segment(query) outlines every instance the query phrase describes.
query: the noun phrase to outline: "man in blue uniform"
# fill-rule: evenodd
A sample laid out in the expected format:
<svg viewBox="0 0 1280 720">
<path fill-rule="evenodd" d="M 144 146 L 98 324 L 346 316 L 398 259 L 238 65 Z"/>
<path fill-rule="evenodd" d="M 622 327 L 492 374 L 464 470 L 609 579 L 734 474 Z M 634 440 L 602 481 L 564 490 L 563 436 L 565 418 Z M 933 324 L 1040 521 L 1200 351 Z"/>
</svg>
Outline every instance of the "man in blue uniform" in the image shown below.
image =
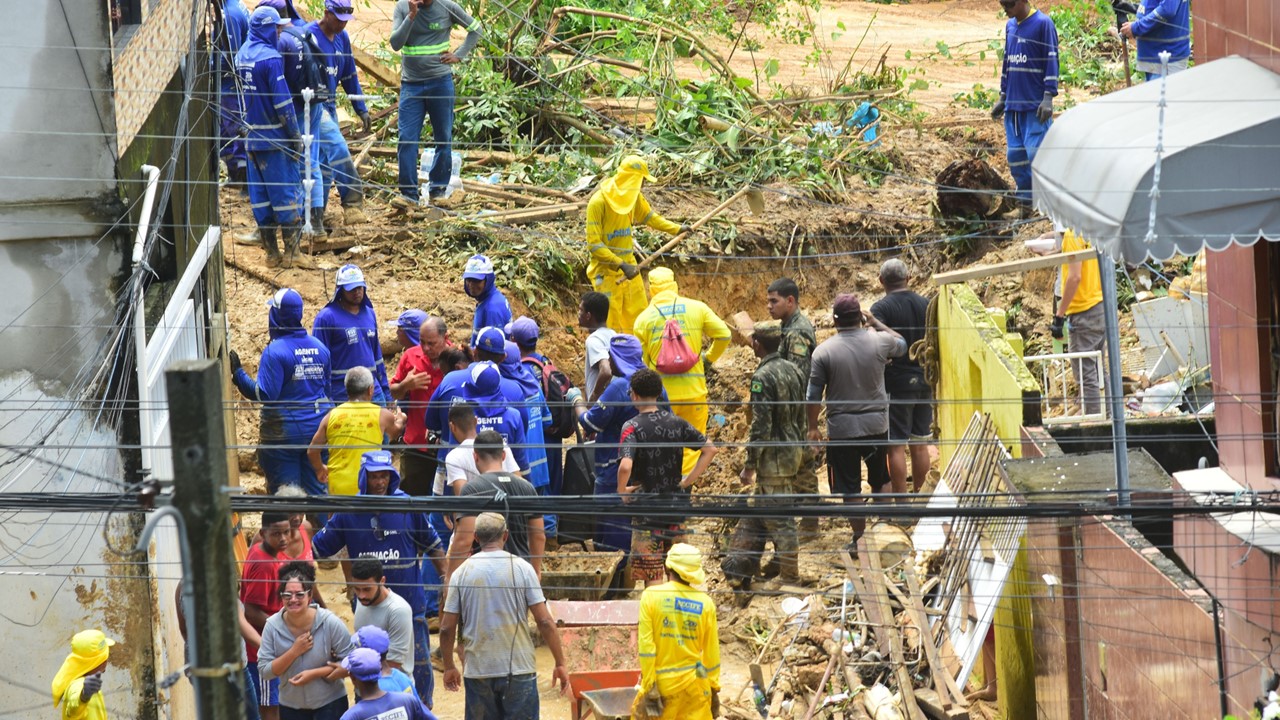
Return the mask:
<svg viewBox="0 0 1280 720">
<path fill-rule="evenodd" d="M 249 13 L 241 0 L 225 0 L 222 4 L 222 19 L 215 41 L 214 67 L 219 80 L 220 103 L 218 115 L 218 132 L 219 154 L 227 166 L 228 178 L 232 184 L 243 186 L 247 178 L 247 159 L 243 140 L 240 135 L 244 112 L 242 95 L 239 80 L 235 68 L 235 56 L 247 40 L 249 28 Z"/>
<path fill-rule="evenodd" d="M 631 398 L 630 378 L 637 370 L 644 368 L 643 349 L 639 340 L 634 335 L 616 334 L 609 341 L 609 356 L 612 378 L 596 403 L 578 418 L 584 432 L 595 438 L 595 495 L 617 497 L 617 478 L 623 424 L 638 414 Z M 599 520 L 596 540 L 598 544 L 627 551 L 631 549 L 631 519 L 625 515 Z M 659 398 L 661 407 L 670 408 L 665 388 Z"/>
<path fill-rule="evenodd" d="M 469 378 L 462 385 L 462 398 L 476 405 L 477 431 L 494 430 L 505 439 L 522 474 L 529 475 L 529 466 L 525 428 L 520 413 L 510 405 L 511 401 L 503 394 L 501 373 L 493 362 L 476 362 L 468 368 Z"/>
<path fill-rule="evenodd" d="M 363 189 L 346 142 L 337 122 L 336 89 L 340 83 L 349 97 L 363 95 L 354 59 L 351 40 L 344 29 L 352 17 L 353 5 L 352 0 L 325 0 L 325 12 L 323 17 L 307 26 L 308 33 L 315 43 L 325 63 L 327 94 L 313 132 L 317 135 L 323 179 L 321 208 L 327 202 L 331 188 L 336 182 L 344 211 L 343 222 L 347 225 L 366 223 L 368 219 L 363 210 Z M 351 104 L 362 124 L 363 132 L 371 132 L 371 120 L 366 103 L 361 99 L 352 99 Z"/>
<path fill-rule="evenodd" d="M 231 352 L 231 362 L 236 387 L 246 399 L 262 403 L 258 457 L 272 495 L 281 485 L 298 485 L 310 495 L 324 495 L 328 490 L 318 481 L 307 456 L 307 446 L 324 416 L 333 406 L 327 395 L 330 370 L 330 353 L 322 343 L 308 334 L 302 324 L 303 300 L 296 291 L 286 288 L 278 291 L 268 303 L 270 341 L 261 354 L 256 383 L 242 367 L 238 354 Z"/>
<path fill-rule="evenodd" d="M 520 347 L 511 340 L 505 340 L 506 354 L 499 367 L 504 383 L 504 392 L 511 388 L 508 399 L 520 409 L 525 425 L 527 448 L 526 453 L 529 463 L 529 473 L 526 477 L 541 496 L 549 495 L 551 481 L 545 430 L 551 418 L 541 386 L 540 379 L 536 379 L 522 361 Z M 554 541 L 557 536 L 557 520 L 555 515 L 545 515 L 545 535 Z"/>
<path fill-rule="evenodd" d="M 503 328 L 513 319 L 506 296 L 496 287 L 496 273 L 492 263 L 485 255 L 473 255 L 467 262 L 464 268 L 463 279 L 465 292 L 477 302 L 473 320 L 473 334 L 486 327 Z M 505 354 L 505 348 L 500 354 Z"/>
<path fill-rule="evenodd" d="M 377 558 L 382 562 L 386 585 L 408 602 L 414 616 L 414 684 L 425 703 L 432 705 L 433 683 L 427 614 L 434 611 L 428 606 L 420 557 L 425 554 L 441 576 L 444 571 L 441 543 L 425 512 L 383 512 L 375 514 L 359 513 L 338 513 L 333 515 L 324 529 L 315 535 L 311 544 L 316 558 L 331 558 L 345 546 L 351 558 Z M 410 497 L 399 489 L 400 477 L 394 466 L 390 451 L 377 450 L 363 453 L 358 479 L 360 495 Z"/>
<path fill-rule="evenodd" d="M 1113 3 L 1114 8 L 1126 10 L 1135 15 L 1135 20 L 1122 24 L 1120 31 L 1122 35 L 1135 40 L 1137 47 L 1137 69 L 1145 74 L 1148 81 L 1160 76 L 1162 67 L 1159 55 L 1163 52 L 1169 52 L 1168 73 L 1172 74 L 1187 69 L 1191 53 L 1190 0 L 1146 0 L 1135 7 L 1128 3 Z"/>
<path fill-rule="evenodd" d="M 290 266 L 297 257 L 300 236 L 301 184 L 296 158 L 301 149 L 301 135 L 284 75 L 283 60 L 276 47 L 279 28 L 288 24 L 273 7 L 260 7 L 251 15 L 249 39 L 236 55 L 236 70 L 243 88 L 245 101 L 246 149 L 248 156 L 248 176 L 251 206 L 262 240 L 268 267 Z M 285 257 L 280 254 L 279 235 L 283 235 Z"/>
<path fill-rule="evenodd" d="M 349 369 L 359 366 L 367 367 L 373 375 L 375 382 L 373 402 L 385 406 L 392 398 L 389 387 L 383 355 L 378 335 L 378 321 L 368 293 L 362 270 L 354 264 L 347 264 L 338 269 L 335 280 L 336 290 L 332 300 L 318 312 L 313 325 L 313 335 L 330 350 L 332 366 L 329 397 L 336 402 L 346 401 L 345 375 Z"/>
<path fill-rule="evenodd" d="M 1032 193 L 1032 162 L 1052 122 L 1054 97 L 1058 93 L 1059 65 L 1057 52 L 1058 40 L 1055 24 L 1048 15 L 1030 7 L 1029 0 L 1000 0 L 1000 4 L 1009 19 L 1006 26 L 1005 51 L 1002 65 L 1000 97 L 992 108 L 991 117 L 997 121 L 1003 118 L 1007 140 L 1007 160 L 1017 188 L 1016 196 L 1022 217 L 1030 217 Z"/>
</svg>

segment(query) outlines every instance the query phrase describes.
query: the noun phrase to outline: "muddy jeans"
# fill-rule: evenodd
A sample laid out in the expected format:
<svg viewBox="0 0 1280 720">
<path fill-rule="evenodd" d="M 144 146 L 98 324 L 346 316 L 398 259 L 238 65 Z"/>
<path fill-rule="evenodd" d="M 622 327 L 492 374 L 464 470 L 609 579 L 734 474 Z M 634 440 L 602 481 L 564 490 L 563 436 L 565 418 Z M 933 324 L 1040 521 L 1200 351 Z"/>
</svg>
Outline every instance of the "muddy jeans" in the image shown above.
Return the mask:
<svg viewBox="0 0 1280 720">
<path fill-rule="evenodd" d="M 1067 316 L 1069 326 L 1068 349 L 1071 353 L 1103 350 L 1105 334 L 1105 317 L 1102 302 L 1085 311 Z M 1089 414 L 1101 413 L 1102 409 L 1102 402 L 1099 379 L 1099 363 L 1090 359 L 1072 360 L 1073 371 L 1081 390 L 1084 411 Z"/>
</svg>

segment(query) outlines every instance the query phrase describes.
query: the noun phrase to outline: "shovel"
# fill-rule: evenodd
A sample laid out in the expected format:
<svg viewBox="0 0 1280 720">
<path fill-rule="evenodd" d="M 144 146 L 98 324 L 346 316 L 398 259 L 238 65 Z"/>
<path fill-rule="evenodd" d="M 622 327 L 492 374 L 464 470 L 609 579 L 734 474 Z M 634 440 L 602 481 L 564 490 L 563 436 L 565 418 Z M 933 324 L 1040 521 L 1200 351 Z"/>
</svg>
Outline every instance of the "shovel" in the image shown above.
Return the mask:
<svg viewBox="0 0 1280 720">
<path fill-rule="evenodd" d="M 752 214 L 756 216 L 762 216 L 764 212 L 764 200 L 763 193 L 757 188 L 751 185 L 746 185 L 708 213 L 693 223 L 688 231 L 678 234 L 643 260 L 637 266 L 637 271 L 642 270 L 650 265 L 660 256 L 664 254 L 682 242 L 687 236 L 701 227 L 722 212 L 741 197 L 745 196 Z M 624 277 L 618 280 L 619 285 L 626 281 Z"/>
</svg>

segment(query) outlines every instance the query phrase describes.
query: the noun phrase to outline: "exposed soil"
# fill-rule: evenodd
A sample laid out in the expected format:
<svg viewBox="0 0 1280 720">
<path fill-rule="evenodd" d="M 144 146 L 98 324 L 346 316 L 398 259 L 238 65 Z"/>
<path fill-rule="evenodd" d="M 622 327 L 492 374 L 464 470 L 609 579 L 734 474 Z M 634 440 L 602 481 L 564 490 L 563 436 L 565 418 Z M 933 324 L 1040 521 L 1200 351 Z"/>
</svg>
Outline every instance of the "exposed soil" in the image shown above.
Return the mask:
<svg viewBox="0 0 1280 720">
<path fill-rule="evenodd" d="M 980 156 L 1004 176 L 1003 131 L 982 112 L 953 106 L 952 97 L 977 83 L 996 84 L 994 52 L 979 60 L 977 52 L 1002 33 L 998 6 L 987 0 L 950 0 L 912 6 L 830 1 L 815 18 L 818 34 L 837 66 L 852 58 L 854 70 L 880 61 L 919 69 L 930 86 L 911 97 L 934 116 L 918 126 L 884 119 L 886 153 L 894 157 L 894 169 L 879 186 L 858 189 L 833 204 L 810 199 L 808 192 L 784 186 L 769 187 L 766 215 L 752 218 L 745 206 L 731 209 L 722 220 L 739 228 L 735 248 L 722 259 L 675 263 L 682 294 L 705 300 L 724 319 L 743 309 L 758 319 L 766 315 L 764 286 L 778 276 L 793 276 L 802 286 L 802 305 L 824 336 L 830 329 L 829 302 L 836 292 L 857 291 L 867 307 L 881 295 L 876 278 L 879 261 L 899 252 L 916 273 L 915 289 L 932 295 L 928 278 L 933 272 L 1027 256 L 1019 241 L 1049 229 L 1046 221 L 957 246 L 936 242 L 940 229 L 934 218 L 934 179 L 947 165 Z M 368 226 L 335 227 L 333 237 L 357 237 L 356 249 L 314 257 L 314 269 L 265 270 L 261 249 L 235 245 L 232 238 L 253 228 L 245 199 L 225 189 L 222 196 L 231 343 L 252 375 L 267 338 L 265 302 L 277 287 L 293 287 L 304 297 L 306 326 L 333 292 L 333 272 L 346 261 L 362 265 L 381 322 L 389 369 L 395 369 L 393 320 L 403 310 L 416 306 L 445 317 L 456 340 L 467 338 L 473 304 L 461 289 L 460 268 L 430 250 L 450 242 L 435 224 L 391 214 L 378 193 L 370 194 Z M 761 594 L 742 601 L 724 581 L 717 561 L 730 526 L 722 521 L 692 521 L 688 538 L 708 555 L 709 589 L 721 610 L 725 674 L 723 700 L 732 704 L 747 678 L 746 667 L 758 650 L 760 638 L 782 618 L 777 595 Z M 540 346 L 574 382 L 581 382 L 584 334 L 576 327 L 577 297 L 588 288 L 581 269 L 573 286 L 557 287 L 531 310 L 522 297 L 510 297 L 515 315 L 530 314 L 542 327 Z M 999 276 L 975 285 L 984 304 L 1010 309 L 1010 330 L 1026 334 L 1029 353 L 1046 346 L 1054 271 Z M 737 343 L 717 362 L 710 376 L 713 438 L 740 444 L 748 433 L 744 401 L 756 360 L 748 348 Z M 819 538 L 802 546 L 802 569 L 818 589 L 839 588 L 845 576 L 837 554 L 849 537 L 848 525 L 823 519 Z M 824 93 L 833 68 L 804 66 L 810 48 L 793 47 L 766 40 L 766 48 L 755 56 L 779 58 L 779 80 Z M 659 212 L 676 221 L 695 219 L 720 201 L 714 194 L 654 190 L 646 192 Z M 391 2 L 361 6 L 349 29 L 356 44 L 375 50 L 390 32 Z M 720 455 L 699 492 L 738 492 L 744 451 L 733 446 Z M 581 218 L 539 224 L 519 231 L 581 243 Z M 239 442 L 248 447 L 257 441 L 257 409 L 240 401 L 236 417 Z M 242 483 L 253 492 L 266 492 L 250 451 L 241 451 Z M 438 690 L 436 711 L 443 717 L 461 716 L 461 695 Z M 337 570 L 322 573 L 331 607 L 345 607 Z M 567 703 L 544 689 L 542 717 L 568 717 Z M 752 76 L 752 56 L 740 49 L 731 62 L 741 75 Z M 539 668 L 544 678 L 550 674 L 549 654 L 539 648 Z M 937 53 L 938 40 L 953 48 L 949 60 Z M 837 40 L 829 40 L 840 21 L 846 28 Z M 691 62 L 682 72 L 701 73 Z"/>
</svg>

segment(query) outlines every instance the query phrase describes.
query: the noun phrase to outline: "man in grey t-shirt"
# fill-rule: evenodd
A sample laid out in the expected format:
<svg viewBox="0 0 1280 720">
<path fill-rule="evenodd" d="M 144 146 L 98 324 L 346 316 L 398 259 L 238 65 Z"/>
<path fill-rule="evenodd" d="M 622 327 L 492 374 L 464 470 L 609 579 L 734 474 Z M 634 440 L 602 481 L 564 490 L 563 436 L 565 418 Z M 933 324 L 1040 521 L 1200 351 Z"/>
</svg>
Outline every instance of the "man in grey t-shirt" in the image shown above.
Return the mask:
<svg viewBox="0 0 1280 720">
<path fill-rule="evenodd" d="M 363 557 L 351 561 L 352 584 L 358 603 L 355 608 L 353 626 L 359 628 L 369 625 L 374 625 L 387 632 L 390 643 L 386 656 L 388 662 L 412 677 L 414 664 L 413 612 L 408 602 L 386 586 L 382 562 L 376 558 Z"/>
<path fill-rule="evenodd" d="M 874 493 L 880 493 L 890 481 L 887 464 L 888 398 L 884 382 L 884 368 L 889 359 L 906 354 L 906 343 L 900 335 L 869 314 L 864 314 L 858 298 L 851 294 L 840 294 L 834 299 L 833 312 L 837 333 L 819 345 L 812 356 L 808 389 L 808 435 L 811 443 L 822 443 L 819 415 L 824 399 L 827 410 L 827 465 L 832 494 L 845 495 L 847 501 L 861 492 L 860 465 L 865 461 L 868 482 Z M 851 519 L 854 540 L 849 547 L 852 552 L 865 529 L 865 519 Z"/>
<path fill-rule="evenodd" d="M 402 77 L 399 106 L 399 135 L 397 153 L 400 194 L 391 204 L 402 209 L 418 205 L 419 198 L 418 175 L 419 162 L 418 153 L 424 117 L 430 116 L 435 153 L 433 166 L 429 169 L 429 192 L 432 202 L 442 198 L 451 176 L 451 147 L 455 94 L 451 67 L 465 60 L 481 37 L 481 25 L 453 0 L 398 0 L 394 8 L 390 47 L 402 54 Z M 454 25 L 467 29 L 466 41 L 454 51 L 450 46 L 450 30 Z"/>
<path fill-rule="evenodd" d="M 540 714 L 533 643 L 526 629 L 527 613 L 532 612 L 541 635 L 555 659 L 552 686 L 559 682 L 562 696 L 568 689 L 568 674 L 557 631 L 532 565 L 502 549 L 507 539 L 506 521 L 499 513 L 483 513 L 475 519 L 475 537 L 482 550 L 466 560 L 451 577 L 443 609 L 440 636 L 445 688 L 456 692 L 465 683 L 465 717 L 489 720 L 536 720 Z M 465 669 L 460 673 L 454 662 L 455 635 L 459 633 L 465 653 Z"/>
</svg>

